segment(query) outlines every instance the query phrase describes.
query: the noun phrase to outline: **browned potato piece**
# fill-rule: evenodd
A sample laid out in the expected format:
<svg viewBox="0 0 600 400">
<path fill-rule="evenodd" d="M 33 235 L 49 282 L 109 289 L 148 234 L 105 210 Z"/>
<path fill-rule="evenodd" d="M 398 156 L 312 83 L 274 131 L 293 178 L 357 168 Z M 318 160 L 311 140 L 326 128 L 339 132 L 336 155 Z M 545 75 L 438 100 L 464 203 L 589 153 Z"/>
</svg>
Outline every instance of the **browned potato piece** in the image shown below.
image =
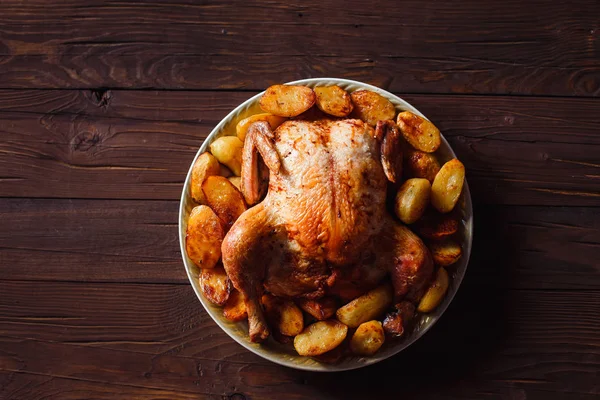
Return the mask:
<svg viewBox="0 0 600 400">
<path fill-rule="evenodd" d="M 404 160 L 404 167 L 406 178 L 422 178 L 426 179 L 432 184 L 440 169 L 440 165 L 434 154 L 415 150 L 406 153 Z"/>
<path fill-rule="evenodd" d="M 375 354 L 383 344 L 385 340 L 385 336 L 381 321 L 373 320 L 361 324 L 354 333 L 350 341 L 350 348 L 353 353 L 358 355 L 369 356 Z"/>
<path fill-rule="evenodd" d="M 356 328 L 362 323 L 370 320 L 379 317 L 392 302 L 392 287 L 388 284 L 384 284 L 353 300 L 337 310 L 336 315 L 339 321 L 352 328 Z"/>
<path fill-rule="evenodd" d="M 453 264 L 459 260 L 462 254 L 462 249 L 460 245 L 456 241 L 449 239 L 443 241 L 430 243 L 428 246 L 431 252 L 434 262 L 439 266 L 445 267 L 449 266 Z"/>
<path fill-rule="evenodd" d="M 316 104 L 319 109 L 328 114 L 338 117 L 346 117 L 351 113 L 354 107 L 350 95 L 343 89 L 336 85 L 331 86 L 326 86 L 316 87 L 314 91 L 316 95 Z"/>
<path fill-rule="evenodd" d="M 304 86 L 288 85 L 275 85 L 268 87 L 260 100 L 260 106 L 264 111 L 277 116 L 284 117 L 294 117 L 304 112 L 313 106 L 316 100 L 315 92 L 310 88 Z"/>
<path fill-rule="evenodd" d="M 203 183 L 202 188 L 208 204 L 214 211 L 223 223 L 226 231 L 230 228 L 237 219 L 246 209 L 246 204 L 240 191 L 226 178 L 219 176 L 209 176 Z"/>
<path fill-rule="evenodd" d="M 449 278 L 446 270 L 442 267 L 440 267 L 437 272 L 435 279 L 422 298 L 418 306 L 418 312 L 428 313 L 434 310 L 442 301 L 447 291 L 449 284 Z"/>
<path fill-rule="evenodd" d="M 431 185 L 427 179 L 417 178 L 413 178 L 404 182 L 398 191 L 395 200 L 395 212 L 399 219 L 406 224 L 411 224 L 417 221 L 424 213 L 430 201 Z"/>
<path fill-rule="evenodd" d="M 203 194 L 201 186 L 206 177 L 220 174 L 220 165 L 217 159 L 209 152 L 205 152 L 200 155 L 194 163 L 192 170 L 190 181 L 190 194 L 194 200 L 196 202 L 200 204 L 206 204 L 206 199 Z"/>
<path fill-rule="evenodd" d="M 223 136 L 218 138 L 210 144 L 210 150 L 214 157 L 221 163 L 228 167 L 235 176 L 240 176 L 241 172 L 241 163 L 243 146 L 243 142 L 235 136 Z"/>
<path fill-rule="evenodd" d="M 440 131 L 429 121 L 409 111 L 405 111 L 398 114 L 397 123 L 404 137 L 415 149 L 429 153 L 436 151 L 440 145 L 441 141 Z"/>
<path fill-rule="evenodd" d="M 279 331 L 282 335 L 289 336 L 295 336 L 301 333 L 304 327 L 304 320 L 302 312 L 294 302 L 290 300 L 279 298 L 269 294 L 264 294 L 261 300 L 269 323 Z"/>
<path fill-rule="evenodd" d="M 407 301 L 403 301 L 395 305 L 396 310 L 387 315 L 383 322 L 383 328 L 386 333 L 387 334 L 393 337 L 401 337 L 403 334 L 407 325 L 411 321 L 414 316 L 415 306 L 411 303 Z"/>
<path fill-rule="evenodd" d="M 228 177 L 229 181 L 239 190 L 241 189 L 241 177 Z"/>
<path fill-rule="evenodd" d="M 318 320 L 325 320 L 331 318 L 335 313 L 337 309 L 337 305 L 335 299 L 330 297 L 325 297 L 320 299 L 311 299 L 301 298 L 297 300 L 297 302 L 300 308 L 313 317 Z"/>
<path fill-rule="evenodd" d="M 417 232 L 421 237 L 429 239 L 436 240 L 455 234 L 458 230 L 458 220 L 453 214 L 441 214 L 436 211 L 429 211 L 416 223 L 415 227 Z"/>
<path fill-rule="evenodd" d="M 226 319 L 233 322 L 238 322 L 247 319 L 247 312 L 244 298 L 242 294 L 238 291 L 236 289 L 232 289 L 228 299 L 224 306 L 223 310 L 223 314 Z"/>
<path fill-rule="evenodd" d="M 314 359 L 322 363 L 329 364 L 334 364 L 341 360 L 342 357 L 346 354 L 348 349 L 347 340 L 340 345 L 339 345 L 332 350 L 319 355 L 314 357 Z"/>
<path fill-rule="evenodd" d="M 332 350 L 338 346 L 343 342 L 347 335 L 348 327 L 339 321 L 333 320 L 319 321 L 309 326 L 301 333 L 294 338 L 294 346 L 299 355 L 306 356 L 317 356 Z"/>
<path fill-rule="evenodd" d="M 457 159 L 452 159 L 444 164 L 436 176 L 431 188 L 431 203 L 440 213 L 446 213 L 451 212 L 458 200 L 461 193 L 464 182 L 465 174 L 465 169 L 463 164 Z"/>
<path fill-rule="evenodd" d="M 238 138 L 243 142 L 244 142 L 247 132 L 251 124 L 258 121 L 267 121 L 272 130 L 274 130 L 286 120 L 286 118 L 274 115 L 267 113 L 262 113 L 253 115 L 242 120 L 236 125 L 236 133 Z"/>
<path fill-rule="evenodd" d="M 186 232 L 186 252 L 188 256 L 195 264 L 201 268 L 214 268 L 221 256 L 221 245 L 225 235 L 222 223 L 218 217 L 208 206 L 201 205 L 194 208 L 191 212 L 189 216 Z"/>
<path fill-rule="evenodd" d="M 207 269 L 202 269 L 199 278 L 200 288 L 205 297 L 211 302 L 217 305 L 224 305 L 228 300 L 232 286 L 230 281 L 225 271 L 221 266 L 217 268 Z"/>
<path fill-rule="evenodd" d="M 353 115 L 371 125 L 375 126 L 379 120 L 386 120 L 393 119 L 396 113 L 395 107 L 389 100 L 375 92 L 367 90 L 360 90 L 352 93 L 351 98 L 354 105 L 354 111 Z"/>
</svg>

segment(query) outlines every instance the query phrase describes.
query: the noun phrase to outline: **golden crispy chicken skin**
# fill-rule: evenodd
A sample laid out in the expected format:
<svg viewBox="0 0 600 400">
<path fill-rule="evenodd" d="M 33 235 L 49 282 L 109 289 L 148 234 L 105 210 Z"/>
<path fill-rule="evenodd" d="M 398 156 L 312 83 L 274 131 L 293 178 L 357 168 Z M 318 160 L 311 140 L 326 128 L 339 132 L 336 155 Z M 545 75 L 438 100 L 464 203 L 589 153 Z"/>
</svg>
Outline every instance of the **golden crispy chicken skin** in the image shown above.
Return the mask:
<svg viewBox="0 0 600 400">
<path fill-rule="evenodd" d="M 245 140 L 242 163 L 242 192 L 250 204 L 259 201 L 258 154 L 270 170 L 269 190 L 263 201 L 243 213 L 227 234 L 222 245 L 223 264 L 234 286 L 246 297 L 251 341 L 262 341 L 270 335 L 260 303 L 260 297 L 265 289 L 276 296 L 316 298 L 350 288 L 357 291 L 368 290 L 390 272 L 397 297 L 417 301 L 434 270 L 429 252 L 417 236 L 407 228 L 394 221 L 386 210 L 386 192 L 388 180 L 395 180 L 394 163 L 385 159 L 391 154 L 382 154 L 381 142 L 386 140 L 385 130 L 377 133 L 367 124 L 357 119 L 325 120 L 315 121 L 291 120 L 282 124 L 273 132 L 267 122 L 256 122 L 249 129 Z M 398 135 L 390 135 L 386 141 L 398 140 Z"/>
</svg>

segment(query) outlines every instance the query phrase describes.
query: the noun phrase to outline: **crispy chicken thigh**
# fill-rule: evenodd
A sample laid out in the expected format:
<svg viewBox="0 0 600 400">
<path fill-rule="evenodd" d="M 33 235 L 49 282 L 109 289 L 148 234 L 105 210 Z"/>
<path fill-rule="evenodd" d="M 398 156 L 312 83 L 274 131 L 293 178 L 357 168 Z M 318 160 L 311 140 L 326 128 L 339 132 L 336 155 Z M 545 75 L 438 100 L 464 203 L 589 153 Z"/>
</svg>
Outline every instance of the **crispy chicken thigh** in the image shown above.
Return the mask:
<svg viewBox="0 0 600 400">
<path fill-rule="evenodd" d="M 251 341 L 262 341 L 270 334 L 259 302 L 264 289 L 276 296 L 318 298 L 330 293 L 337 294 L 354 290 L 357 294 L 374 286 L 389 272 L 397 299 L 418 300 L 431 276 L 433 269 L 430 255 L 420 239 L 407 228 L 392 219 L 386 209 L 386 192 L 388 180 L 395 180 L 393 154 L 386 154 L 386 148 L 397 149 L 391 142 L 399 139 L 392 130 L 376 130 L 357 119 L 331 120 L 325 119 L 317 121 L 289 120 L 273 131 L 266 122 L 257 122 L 250 127 L 245 143 L 242 165 L 242 190 L 249 204 L 259 201 L 259 153 L 270 172 L 268 192 L 263 201 L 243 213 L 227 234 L 222 244 L 223 264 L 234 286 L 246 297 Z"/>
</svg>

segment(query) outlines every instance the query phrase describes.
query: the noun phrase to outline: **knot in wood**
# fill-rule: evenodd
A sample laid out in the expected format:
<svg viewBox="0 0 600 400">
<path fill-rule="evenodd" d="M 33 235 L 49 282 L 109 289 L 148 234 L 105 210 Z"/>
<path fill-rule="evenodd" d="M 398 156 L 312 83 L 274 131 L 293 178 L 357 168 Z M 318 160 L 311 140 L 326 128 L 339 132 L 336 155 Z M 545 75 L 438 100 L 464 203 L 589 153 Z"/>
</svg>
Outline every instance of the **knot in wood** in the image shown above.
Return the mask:
<svg viewBox="0 0 600 400">
<path fill-rule="evenodd" d="M 112 97 L 112 92 L 108 89 L 92 89 L 91 92 L 91 98 L 95 105 L 99 107 L 107 108 Z"/>
<path fill-rule="evenodd" d="M 246 400 L 246 396 L 240 393 L 234 393 L 228 396 L 227 395 L 228 400 Z"/>
<path fill-rule="evenodd" d="M 72 139 L 72 146 L 73 150 L 77 151 L 81 151 L 85 152 L 88 151 L 97 145 L 101 140 L 101 136 L 97 131 L 93 132 L 89 131 L 82 131 Z"/>
</svg>

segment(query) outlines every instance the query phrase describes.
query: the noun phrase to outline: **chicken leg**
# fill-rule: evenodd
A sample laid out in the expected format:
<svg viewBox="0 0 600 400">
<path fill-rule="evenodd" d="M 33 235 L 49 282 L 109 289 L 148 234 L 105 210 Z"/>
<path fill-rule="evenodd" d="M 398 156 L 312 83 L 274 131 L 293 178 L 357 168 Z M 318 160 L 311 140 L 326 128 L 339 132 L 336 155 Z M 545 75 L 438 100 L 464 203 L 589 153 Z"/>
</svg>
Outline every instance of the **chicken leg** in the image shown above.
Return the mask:
<svg viewBox="0 0 600 400">
<path fill-rule="evenodd" d="M 259 342 L 269 337 L 269 330 L 259 301 L 263 293 L 263 282 L 265 275 L 267 263 L 264 259 L 264 254 L 269 252 L 273 247 L 269 239 L 273 230 L 269 214 L 261 203 L 243 213 L 228 233 L 222 245 L 222 259 L 224 267 L 233 285 L 244 296 L 248 315 L 250 340 L 254 342 Z"/>
</svg>

